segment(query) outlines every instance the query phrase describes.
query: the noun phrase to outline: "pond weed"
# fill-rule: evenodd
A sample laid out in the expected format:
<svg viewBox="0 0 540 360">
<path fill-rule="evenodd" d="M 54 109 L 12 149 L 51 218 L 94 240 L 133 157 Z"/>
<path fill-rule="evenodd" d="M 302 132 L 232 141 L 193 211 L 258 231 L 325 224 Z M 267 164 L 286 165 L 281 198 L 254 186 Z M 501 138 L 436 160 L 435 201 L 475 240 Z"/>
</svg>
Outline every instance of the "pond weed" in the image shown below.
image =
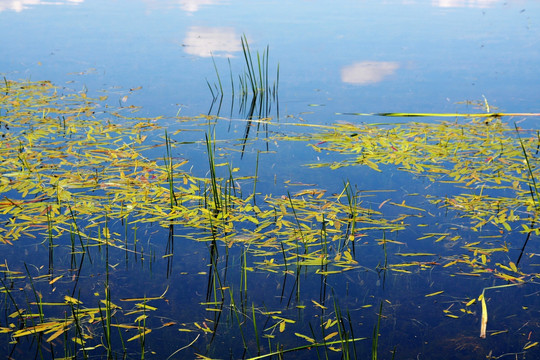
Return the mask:
<svg viewBox="0 0 540 360">
<path fill-rule="evenodd" d="M 371 125 L 338 124 L 324 127 L 306 127 L 308 134 L 272 135 L 274 141 L 302 141 L 314 151 L 337 154 L 333 161 L 309 164 L 305 169 L 358 167 L 377 174 L 390 167 L 424 180 L 423 188 L 443 184 L 450 192 L 400 198 L 377 189 L 358 189 L 351 180 L 331 186 L 340 189 L 331 195 L 326 189 L 304 185 L 298 192 L 288 188 L 275 195 L 267 192 L 263 184 L 264 165 L 258 151 L 255 166 L 238 176 L 212 130 L 196 144 L 206 150 L 205 168 L 210 176 L 201 176 L 184 169 L 187 159 L 173 164 L 174 133 L 170 135 L 156 122 L 111 110 L 102 118 L 96 116 L 94 105 L 100 101 L 78 94 L 56 95 L 52 83 L 19 83 L 8 81 L 3 90 L 1 173 L 2 246 L 15 246 L 30 240 L 46 245 L 49 263 L 35 263 L 36 269 L 45 266 L 45 277 L 18 274 L 9 269 L 20 264 L 6 256 L 1 289 L 5 296 L 1 332 L 16 342 L 28 337 L 51 339 L 50 346 L 72 357 L 121 356 L 127 353 L 148 354 L 153 339 L 159 339 L 159 316 L 169 316 L 168 307 L 173 300 L 159 297 L 163 307 L 149 305 L 146 289 L 122 287 L 117 268 L 121 253 L 126 267 L 132 270 L 131 253 L 154 277 L 159 261 L 151 231 L 163 235 L 164 261 L 181 256 L 191 242 L 199 242 L 203 248 L 187 266 L 195 280 L 204 271 L 203 291 L 187 317 L 181 310 L 171 314 L 185 316 L 177 329 L 200 333 L 202 339 L 190 345 L 191 351 L 215 357 L 228 346 L 235 357 L 258 358 L 313 351 L 325 357 L 357 358 L 369 351 L 379 357 L 381 345 L 392 348 L 386 319 L 368 307 L 393 294 L 375 291 L 361 298 L 362 281 L 378 279 L 377 269 L 392 279 L 392 289 L 414 292 L 408 282 L 428 272 L 440 277 L 474 277 L 476 287 L 484 282 L 533 283 L 538 276 L 531 264 L 535 251 L 523 252 L 531 260 L 521 265 L 510 260 L 506 234 L 536 235 L 537 208 L 534 179 L 538 168 L 537 160 L 538 135 L 521 129 L 518 135 L 498 119 L 487 124 L 481 121 Z M 444 293 L 427 288 L 413 300 L 437 310 L 440 303 L 426 303 L 454 291 L 468 303 L 471 295 L 442 286 Z M 456 317 L 475 325 L 475 314 L 445 306 L 438 315 L 454 321 Z M 129 292 L 139 293 L 140 302 L 128 311 L 114 304 Z M 420 226 L 436 215 L 435 209 L 447 210 L 450 226 L 441 220 L 437 228 Z M 181 287 L 174 265 L 167 262 L 165 273 L 172 286 Z M 419 243 L 428 241 L 449 251 L 423 250 Z M 371 349 L 354 343 L 373 332 Z M 235 183 L 253 180 L 253 189 L 239 191 Z M 379 316 L 376 321 L 359 321 L 362 311 Z M 275 285 L 268 296 L 261 287 L 262 282 Z M 207 127 L 208 116 L 189 120 Z M 93 283 L 98 284 L 93 294 L 82 287 Z M 298 125 L 268 123 L 282 129 Z M 342 288 L 344 278 L 357 289 Z M 219 167 L 227 166 L 226 176 L 220 178 Z M 237 330 L 241 336 L 237 342 L 230 335 Z M 70 255 L 65 269 L 61 255 Z M 333 299 L 333 311 L 323 309 Z M 348 300 L 357 308 L 342 306 Z M 532 341 L 525 350 L 535 351 Z M 192 297 L 197 292 L 186 287 Z"/>
</svg>

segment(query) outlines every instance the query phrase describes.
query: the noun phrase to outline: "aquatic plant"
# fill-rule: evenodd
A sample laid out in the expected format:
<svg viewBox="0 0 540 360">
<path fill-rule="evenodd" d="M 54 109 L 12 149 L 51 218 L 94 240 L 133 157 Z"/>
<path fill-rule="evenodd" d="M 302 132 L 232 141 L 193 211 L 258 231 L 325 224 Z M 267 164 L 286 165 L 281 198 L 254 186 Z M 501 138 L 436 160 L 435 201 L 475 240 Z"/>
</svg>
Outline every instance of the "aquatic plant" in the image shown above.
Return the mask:
<svg viewBox="0 0 540 360">
<path fill-rule="evenodd" d="M 324 159 L 307 168 L 328 170 L 348 167 L 374 173 L 395 169 L 431 184 L 445 184 L 451 191 L 436 193 L 401 196 L 382 189 L 362 189 L 350 181 L 338 182 L 331 193 L 319 185 L 302 185 L 294 192 L 292 185 L 276 195 L 265 193 L 261 180 L 263 156 L 239 178 L 212 126 L 223 120 L 210 116 L 175 120 L 179 127 L 205 129 L 206 137 L 192 143 L 206 150 L 202 176 L 189 171 L 190 160 L 175 158 L 182 131 L 164 132 L 156 118 L 137 118 L 132 108 L 97 107 L 104 99 L 64 90 L 62 94 L 49 82 L 17 82 L 5 80 L 1 88 L 0 207 L 0 241 L 5 248 L 30 240 L 47 245 L 48 263 L 12 270 L 9 256 L 1 266 L 4 316 L 0 320 L 0 335 L 19 341 L 33 341 L 38 349 L 45 344 L 57 356 L 88 358 L 98 353 L 112 358 L 136 351 L 141 358 L 152 351 L 151 338 L 173 327 L 175 334 L 198 333 L 184 343 L 197 356 L 214 356 L 227 345 L 234 356 L 260 358 L 313 349 L 323 357 L 357 358 L 368 352 L 377 359 L 388 332 L 382 312 L 382 296 L 349 297 L 349 289 L 336 286 L 332 279 L 369 276 L 376 282 L 381 270 L 396 283 L 411 273 L 435 273 L 439 276 L 465 276 L 479 280 L 477 289 L 487 288 L 484 282 L 499 288 L 509 281 L 516 284 L 535 283 L 538 273 L 511 260 L 503 234 L 537 235 L 538 208 L 535 179 L 538 171 L 538 133 L 511 128 L 496 117 L 486 124 L 485 118 L 446 122 L 366 125 L 344 124 L 313 126 L 306 124 L 266 123 L 284 130 L 271 137 L 273 141 L 303 141 Z M 152 274 L 156 256 L 147 230 L 158 226 L 167 242 L 164 259 L 168 261 L 179 254 L 172 240 L 201 244 L 205 292 L 187 321 L 165 319 L 165 310 L 151 301 L 166 304 L 166 288 L 161 296 L 148 296 L 144 288 L 129 298 L 114 288 L 118 254 L 122 254 L 127 269 L 134 260 Z M 439 315 L 449 320 L 464 318 L 474 324 L 473 299 L 452 299 L 453 309 L 445 307 Z M 102 266 L 96 274 L 94 294 L 81 288 L 79 280 L 93 262 Z M 433 230 L 427 225 L 437 208 L 466 230 L 452 223 Z M 261 303 L 257 285 L 268 279 L 277 284 L 274 294 Z M 445 252 L 413 250 L 415 240 L 449 247 Z M 445 296 L 450 290 L 438 288 L 428 294 L 418 295 L 424 300 Z M 372 320 L 363 325 L 353 319 L 363 310 Z M 373 333 L 371 348 L 358 341 Z M 252 76 L 264 83 L 265 74 L 252 71 Z M 254 185 L 237 189 L 237 181 L 248 181 Z M 241 341 L 231 341 L 230 331 L 239 332 Z M 354 302 L 356 309 L 341 306 L 342 300 Z M 120 302 L 135 304 L 131 310 L 115 305 Z M 305 285 L 316 280 L 316 295 Z M 526 352 L 535 348 L 534 341 L 521 347 Z M 68 254 L 70 264 L 63 266 L 61 254 Z M 403 233 L 415 235 L 410 240 L 397 237 Z M 324 153 L 332 154 L 333 161 L 325 162 Z M 183 345 L 169 355 L 188 350 Z M 167 277 L 172 275 L 171 264 L 167 263 Z M 522 248 L 521 255 L 536 256 Z M 371 307 L 380 302 L 378 313 Z"/>
</svg>

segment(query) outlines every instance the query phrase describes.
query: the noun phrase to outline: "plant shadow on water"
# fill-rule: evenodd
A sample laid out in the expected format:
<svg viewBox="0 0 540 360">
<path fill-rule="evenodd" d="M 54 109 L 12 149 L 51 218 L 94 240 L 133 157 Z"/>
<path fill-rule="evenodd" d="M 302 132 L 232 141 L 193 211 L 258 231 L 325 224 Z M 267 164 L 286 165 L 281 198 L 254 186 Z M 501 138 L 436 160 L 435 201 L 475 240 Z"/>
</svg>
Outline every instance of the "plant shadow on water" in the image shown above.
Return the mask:
<svg viewBox="0 0 540 360">
<path fill-rule="evenodd" d="M 268 49 L 253 62 L 245 37 L 243 43 L 248 75 L 240 77 L 241 101 L 252 100 L 243 120 L 247 122 L 241 137 L 224 138 L 232 120 L 215 115 L 167 119 L 179 129 L 169 132 L 160 126 L 161 118 L 137 118 L 133 108 L 97 107 L 104 99 L 56 88 L 50 82 L 17 82 L 5 79 L 1 87 L 1 213 L 0 238 L 3 253 L 0 331 L 2 352 L 12 358 L 289 358 L 456 359 L 537 357 L 538 324 L 537 253 L 537 220 L 539 205 L 536 177 L 540 139 L 538 132 L 505 125 L 502 113 L 451 121 L 361 125 L 349 123 L 325 126 L 272 120 L 269 107 L 277 98 L 277 83 L 268 85 Z M 279 161 L 283 147 L 313 151 L 309 161 L 294 164 Z M 306 172 L 293 181 L 277 182 L 274 173 L 293 166 Z M 210 86 L 216 101 L 223 94 L 221 85 Z M 193 160 L 182 157 L 195 149 L 203 153 Z M 243 160 L 248 145 L 260 150 Z M 194 140 L 192 132 L 205 136 Z"/>
</svg>

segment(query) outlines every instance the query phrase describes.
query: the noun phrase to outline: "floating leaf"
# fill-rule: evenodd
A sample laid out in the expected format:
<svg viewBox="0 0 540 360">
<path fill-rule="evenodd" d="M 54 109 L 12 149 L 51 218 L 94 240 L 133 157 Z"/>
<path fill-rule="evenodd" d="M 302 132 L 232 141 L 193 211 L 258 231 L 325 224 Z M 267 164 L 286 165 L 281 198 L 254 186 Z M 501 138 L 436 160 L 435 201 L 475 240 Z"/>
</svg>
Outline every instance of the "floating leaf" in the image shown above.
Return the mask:
<svg viewBox="0 0 540 360">
<path fill-rule="evenodd" d="M 297 336 L 306 340 L 311 343 L 315 343 L 316 341 L 313 339 L 305 335 L 298 333 L 293 333 Z"/>
<path fill-rule="evenodd" d="M 487 323 L 488 321 L 487 306 L 485 300 L 485 298 L 482 293 L 481 298 L 481 300 L 480 298 L 482 311 L 481 317 L 481 321 L 480 338 L 486 338 Z"/>
<path fill-rule="evenodd" d="M 536 346 L 540 343 L 538 342 L 528 342 L 523 348 L 523 350 L 526 350 Z"/>
<path fill-rule="evenodd" d="M 314 300 L 311 300 L 316 306 L 324 310 L 328 308 L 320 304 Z"/>
<path fill-rule="evenodd" d="M 145 336 L 146 335 L 152 331 L 152 329 L 147 328 L 144 332 L 140 332 L 140 333 L 132 337 L 127 340 L 128 342 L 131 341 L 138 339 Z"/>
<path fill-rule="evenodd" d="M 336 336 L 337 334 L 338 336 L 338 332 L 333 332 L 329 334 L 322 340 L 327 341 L 332 338 Z"/>
</svg>

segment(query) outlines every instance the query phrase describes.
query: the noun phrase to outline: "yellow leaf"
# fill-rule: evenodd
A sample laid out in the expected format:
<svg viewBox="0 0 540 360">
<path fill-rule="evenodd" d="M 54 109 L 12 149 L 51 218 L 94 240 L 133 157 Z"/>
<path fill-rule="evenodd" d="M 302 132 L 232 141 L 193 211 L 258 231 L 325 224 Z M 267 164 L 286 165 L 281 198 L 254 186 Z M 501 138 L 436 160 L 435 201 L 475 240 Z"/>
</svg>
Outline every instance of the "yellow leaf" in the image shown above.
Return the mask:
<svg viewBox="0 0 540 360">
<path fill-rule="evenodd" d="M 328 335 L 324 338 L 324 341 L 326 341 L 330 339 L 338 334 L 338 332 L 334 332 Z"/>
<path fill-rule="evenodd" d="M 49 285 L 52 285 L 53 284 L 61 278 L 63 277 L 63 275 L 59 275 L 61 276 L 58 276 L 50 281 L 49 280 Z"/>
<path fill-rule="evenodd" d="M 279 325 L 279 330 L 280 332 L 284 332 L 286 324 L 286 322 L 285 321 L 281 321 Z"/>
<path fill-rule="evenodd" d="M 14 332 L 12 336 L 13 337 L 19 337 L 46 331 L 51 330 L 55 330 L 59 326 L 63 326 L 63 323 L 62 323 L 54 321 L 53 322 L 49 322 L 26 328 L 21 329 Z"/>
<path fill-rule="evenodd" d="M 425 297 L 429 297 L 437 295 L 444 293 L 444 291 L 440 291 L 436 292 L 425 295 Z"/>
<path fill-rule="evenodd" d="M 71 340 L 82 346 L 84 346 L 84 344 L 85 344 L 83 340 L 78 337 L 73 337 Z"/>
<path fill-rule="evenodd" d="M 516 267 L 515 263 L 511 262 L 509 262 L 509 267 L 510 265 L 511 270 L 517 273 L 518 271 L 517 267 Z"/>
<path fill-rule="evenodd" d="M 9 315 L 7 316 L 10 318 L 16 318 L 17 316 L 21 316 L 22 314 L 25 310 L 24 309 L 22 310 L 16 311 L 12 313 Z"/>
<path fill-rule="evenodd" d="M 61 328 L 54 333 L 50 337 L 46 339 L 46 342 L 50 342 L 57 338 L 57 337 L 61 335 L 68 329 L 67 326 L 62 326 Z"/>
<path fill-rule="evenodd" d="M 100 302 L 111 309 L 121 309 L 121 307 L 109 301 L 104 300 L 100 300 Z"/>
<path fill-rule="evenodd" d="M 316 306 L 321 308 L 322 309 L 326 309 L 328 308 L 320 304 L 314 300 L 311 301 L 316 305 Z"/>
<path fill-rule="evenodd" d="M 82 304 L 82 302 L 77 299 L 74 298 L 66 295 L 65 297 L 64 295 L 64 299 L 66 303 L 71 304 Z"/>
<path fill-rule="evenodd" d="M 430 253 L 397 253 L 394 255 L 403 256 L 433 256 L 436 254 Z"/>
<path fill-rule="evenodd" d="M 325 325 L 325 329 L 327 329 L 333 326 L 337 323 L 337 320 L 331 321 L 333 320 L 328 319 L 328 320 Z"/>
<path fill-rule="evenodd" d="M 145 331 L 136 335 L 132 337 L 127 340 L 129 342 L 144 336 L 152 331 L 152 329 L 146 329 Z"/>
<path fill-rule="evenodd" d="M 118 327 L 118 328 L 133 329 L 139 329 L 139 326 L 132 325 L 120 324 L 111 324 L 111 326 Z"/>
<path fill-rule="evenodd" d="M 140 322 L 146 319 L 148 316 L 143 314 L 143 315 L 138 316 L 134 321 L 135 322 Z"/>
<path fill-rule="evenodd" d="M 487 320 L 488 322 L 487 306 L 484 297 L 482 293 L 481 298 L 482 313 L 481 318 L 481 323 L 480 338 L 486 338 Z"/>
<path fill-rule="evenodd" d="M 308 342 L 315 343 L 315 340 L 305 335 L 297 333 L 295 333 L 295 335 L 308 341 Z"/>
</svg>

